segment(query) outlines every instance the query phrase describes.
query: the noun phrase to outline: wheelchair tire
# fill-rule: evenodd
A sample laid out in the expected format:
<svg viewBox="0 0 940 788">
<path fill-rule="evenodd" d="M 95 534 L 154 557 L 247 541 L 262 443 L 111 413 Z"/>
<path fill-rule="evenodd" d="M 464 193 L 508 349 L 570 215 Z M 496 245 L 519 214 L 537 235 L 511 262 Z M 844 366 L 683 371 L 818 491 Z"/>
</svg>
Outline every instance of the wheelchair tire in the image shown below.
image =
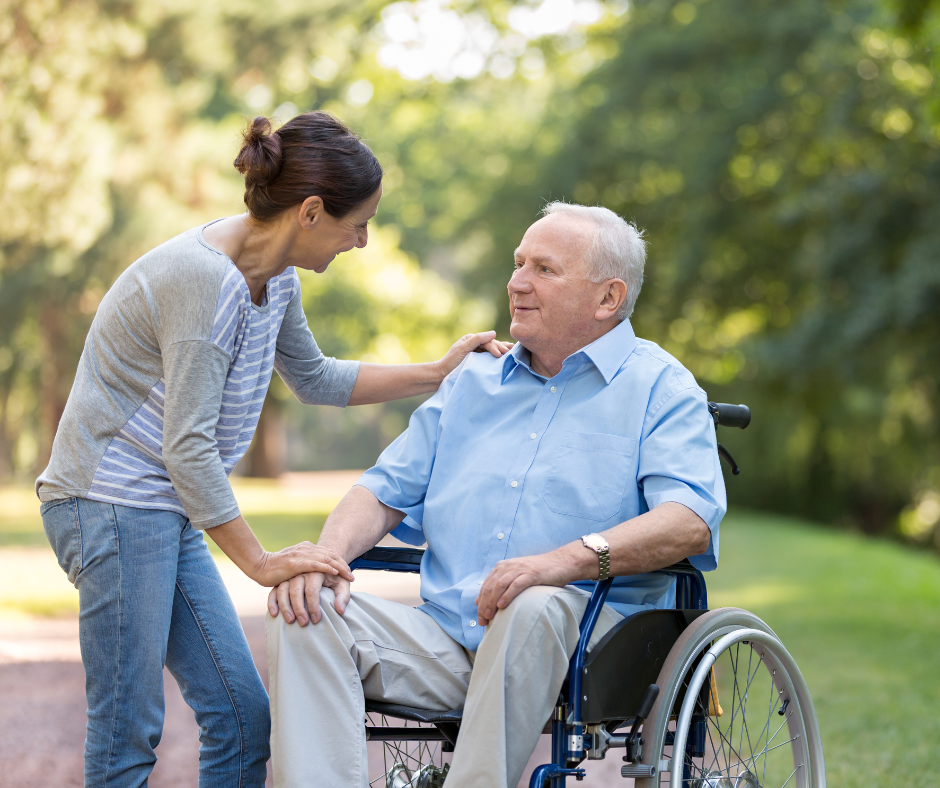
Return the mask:
<svg viewBox="0 0 940 788">
<path fill-rule="evenodd" d="M 808 688 L 796 664 L 771 629 L 762 620 L 745 610 L 723 607 L 700 616 L 684 632 L 668 655 L 657 681 L 661 693 L 643 727 L 642 763 L 656 766 L 656 776 L 636 779 L 636 788 L 803 788 L 825 788 L 825 767 L 818 724 Z M 674 751 L 685 753 L 674 759 Z"/>
</svg>

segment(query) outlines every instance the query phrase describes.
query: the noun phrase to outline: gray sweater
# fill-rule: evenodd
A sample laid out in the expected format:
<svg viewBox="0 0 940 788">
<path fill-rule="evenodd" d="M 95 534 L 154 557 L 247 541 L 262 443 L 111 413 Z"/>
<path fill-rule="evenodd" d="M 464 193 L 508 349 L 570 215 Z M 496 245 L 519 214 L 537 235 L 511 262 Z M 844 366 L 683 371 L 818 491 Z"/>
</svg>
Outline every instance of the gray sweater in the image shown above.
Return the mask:
<svg viewBox="0 0 940 788">
<path fill-rule="evenodd" d="M 102 301 L 85 342 L 76 377 L 54 441 L 50 463 L 37 480 L 36 489 L 42 502 L 74 496 L 140 508 L 169 510 L 187 516 L 195 528 L 209 528 L 231 520 L 240 513 L 227 477 L 251 442 L 274 368 L 302 403 L 346 406 L 358 375 L 359 363 L 325 357 L 315 343 L 302 308 L 299 278 L 292 267 L 268 281 L 263 305 L 252 304 L 246 281 L 230 259 L 206 243 L 200 227 L 183 233 L 144 255 L 123 272 Z"/>
</svg>

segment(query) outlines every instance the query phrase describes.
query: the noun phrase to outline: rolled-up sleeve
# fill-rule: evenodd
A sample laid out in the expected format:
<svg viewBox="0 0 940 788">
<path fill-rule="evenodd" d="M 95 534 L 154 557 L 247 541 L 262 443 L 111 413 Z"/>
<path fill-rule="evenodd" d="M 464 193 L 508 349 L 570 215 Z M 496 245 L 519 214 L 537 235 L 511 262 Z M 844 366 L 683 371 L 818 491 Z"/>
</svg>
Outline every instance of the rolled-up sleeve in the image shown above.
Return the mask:
<svg viewBox="0 0 940 788">
<path fill-rule="evenodd" d="M 319 348 L 310 330 L 303 310 L 299 280 L 295 273 L 294 293 L 286 309 L 277 340 L 274 366 L 279 375 L 298 400 L 305 404 L 317 404 L 343 407 L 347 405 L 355 385 L 360 366 L 358 361 L 341 360 L 325 356 Z"/>
<path fill-rule="evenodd" d="M 419 545 L 425 542 L 422 525 L 425 499 L 436 455 L 439 437 L 441 415 L 461 368 L 457 369 L 445 379 L 440 389 L 411 415 L 408 428 L 382 452 L 375 466 L 364 473 L 356 483 L 368 489 L 384 504 L 405 514 L 405 520 L 391 532 L 394 537 L 408 544 Z"/>
<path fill-rule="evenodd" d="M 725 487 L 721 471 L 713 422 L 707 408 L 707 398 L 699 387 L 687 387 L 669 392 L 649 411 L 641 439 L 638 478 L 647 504 L 650 510 L 665 502 L 680 503 L 696 513 L 709 527 L 711 534 L 709 547 L 702 555 L 689 557 L 694 566 L 705 572 L 717 568 L 719 544 L 719 526 L 727 508 Z"/>
</svg>

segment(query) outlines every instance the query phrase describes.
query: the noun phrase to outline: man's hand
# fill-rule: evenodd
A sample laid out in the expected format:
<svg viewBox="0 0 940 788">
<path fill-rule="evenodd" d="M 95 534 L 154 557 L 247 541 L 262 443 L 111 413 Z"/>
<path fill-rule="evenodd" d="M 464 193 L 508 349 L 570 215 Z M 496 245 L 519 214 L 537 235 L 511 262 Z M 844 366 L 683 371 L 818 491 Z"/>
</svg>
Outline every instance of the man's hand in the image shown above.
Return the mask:
<svg viewBox="0 0 940 788">
<path fill-rule="evenodd" d="M 277 617 L 279 609 L 288 625 L 296 620 L 302 627 L 310 623 L 318 623 L 322 616 L 320 606 L 320 592 L 323 586 L 333 588 L 335 597 L 334 608 L 338 613 L 343 614 L 350 599 L 350 581 L 339 575 L 328 575 L 317 571 L 296 576 L 289 580 L 281 583 L 269 593 L 268 606 L 271 617 Z"/>
<path fill-rule="evenodd" d="M 528 587 L 539 585 L 562 587 L 578 578 L 575 562 L 571 560 L 569 549 L 561 548 L 550 553 L 534 556 L 511 559 L 498 562 L 485 581 L 476 600 L 478 608 L 478 623 L 485 627 L 494 617 L 497 611 L 506 608 L 515 597 Z"/>
</svg>

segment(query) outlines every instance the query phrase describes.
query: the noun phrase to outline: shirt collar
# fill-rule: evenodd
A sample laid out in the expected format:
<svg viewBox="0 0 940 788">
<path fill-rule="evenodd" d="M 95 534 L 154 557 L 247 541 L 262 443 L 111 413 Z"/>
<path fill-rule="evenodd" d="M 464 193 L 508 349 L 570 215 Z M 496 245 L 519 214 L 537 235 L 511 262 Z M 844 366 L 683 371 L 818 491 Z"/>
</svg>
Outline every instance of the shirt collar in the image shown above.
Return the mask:
<svg viewBox="0 0 940 788">
<path fill-rule="evenodd" d="M 580 357 L 588 359 L 603 376 L 605 383 L 609 384 L 617 372 L 636 347 L 637 339 L 628 318 L 589 345 L 572 354 L 565 360 L 566 364 Z M 520 342 L 516 342 L 512 350 L 504 357 L 502 377 L 503 383 L 518 366 L 523 366 L 534 375 L 541 377 L 531 369 L 531 357 L 529 351 L 524 348 Z"/>
</svg>

